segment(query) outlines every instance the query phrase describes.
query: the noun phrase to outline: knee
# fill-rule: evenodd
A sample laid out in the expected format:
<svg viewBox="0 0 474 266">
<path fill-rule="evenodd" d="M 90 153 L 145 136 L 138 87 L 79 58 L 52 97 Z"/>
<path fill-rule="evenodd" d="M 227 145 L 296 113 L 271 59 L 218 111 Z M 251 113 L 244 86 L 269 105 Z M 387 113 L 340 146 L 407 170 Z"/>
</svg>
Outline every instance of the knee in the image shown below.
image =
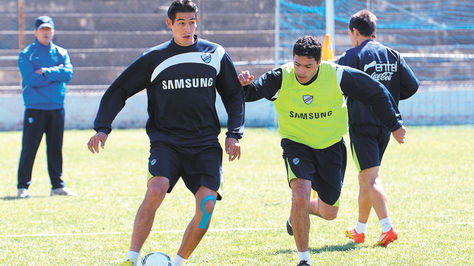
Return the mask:
<svg viewBox="0 0 474 266">
<path fill-rule="evenodd" d="M 371 168 L 362 170 L 359 174 L 359 183 L 361 186 L 372 187 L 378 182 L 379 176 L 378 171 L 378 167 L 375 167 Z"/>
<path fill-rule="evenodd" d="M 161 198 L 165 196 L 169 187 L 169 183 L 167 178 L 161 177 L 155 180 L 156 176 L 154 179 L 150 180 L 147 190 L 147 196 L 148 196 L 152 198 Z"/>
<path fill-rule="evenodd" d="M 321 213 L 323 218 L 327 220 L 332 220 L 336 219 L 338 213 L 338 209 L 337 207 L 334 207 L 330 208 Z"/>
<path fill-rule="evenodd" d="M 204 211 L 209 214 L 211 214 L 213 211 L 215 206 L 215 202 L 212 200 L 206 200 L 208 201 L 204 202 Z"/>
<path fill-rule="evenodd" d="M 308 197 L 303 193 L 293 193 L 292 196 L 292 205 L 298 208 L 309 208 L 310 201 Z"/>
</svg>

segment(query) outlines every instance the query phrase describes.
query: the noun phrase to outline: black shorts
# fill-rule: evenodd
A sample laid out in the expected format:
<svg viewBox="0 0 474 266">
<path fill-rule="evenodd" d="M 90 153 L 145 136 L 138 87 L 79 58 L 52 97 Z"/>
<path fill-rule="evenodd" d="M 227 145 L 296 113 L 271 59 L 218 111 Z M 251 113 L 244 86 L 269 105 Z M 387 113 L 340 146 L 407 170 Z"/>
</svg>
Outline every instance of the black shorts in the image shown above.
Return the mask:
<svg viewBox="0 0 474 266">
<path fill-rule="evenodd" d="M 295 178 L 302 178 L 311 181 L 312 189 L 316 191 L 320 199 L 327 204 L 339 207 L 339 199 L 343 183 L 347 160 L 346 147 L 343 139 L 329 147 L 324 149 L 314 149 L 308 146 L 286 139 L 282 139 L 281 144 L 283 151 L 283 157 L 287 171 L 288 183 Z"/>
<path fill-rule="evenodd" d="M 151 144 L 149 161 L 148 165 L 149 171 L 149 178 L 156 176 L 163 176 L 169 179 L 170 186 L 167 192 L 170 193 L 181 176 L 187 188 L 194 194 L 195 194 L 201 185 L 218 192 L 217 200 L 221 200 L 221 194 L 219 190 L 222 179 L 222 148 L 218 145 L 195 147 L 182 147 L 161 142 L 152 142 Z"/>
<path fill-rule="evenodd" d="M 368 125 L 360 126 L 350 125 L 349 130 L 352 153 L 354 161 L 359 172 L 362 170 L 381 165 L 382 158 L 385 150 L 389 142 L 391 133 L 389 130 L 383 127 Z"/>
</svg>

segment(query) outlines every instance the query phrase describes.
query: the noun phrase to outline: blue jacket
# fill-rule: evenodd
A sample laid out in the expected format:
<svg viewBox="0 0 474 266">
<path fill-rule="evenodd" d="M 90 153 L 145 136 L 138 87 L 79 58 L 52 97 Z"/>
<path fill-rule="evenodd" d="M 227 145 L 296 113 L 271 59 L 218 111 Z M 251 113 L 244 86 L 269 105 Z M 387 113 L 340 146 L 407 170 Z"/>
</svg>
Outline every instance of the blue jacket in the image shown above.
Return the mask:
<svg viewBox="0 0 474 266">
<path fill-rule="evenodd" d="M 46 47 L 36 40 L 20 52 L 18 64 L 22 77 L 22 84 L 24 104 L 26 109 L 34 109 L 49 110 L 60 109 L 64 107 L 65 90 L 65 85 L 70 81 L 73 75 L 73 68 L 67 50 L 51 42 Z M 44 75 L 37 74 L 33 71 L 40 69 L 44 72 Z"/>
<path fill-rule="evenodd" d="M 396 51 L 376 41 L 368 40 L 358 46 L 347 50 L 340 58 L 338 64 L 349 66 L 361 70 L 380 82 L 387 88 L 394 100 L 396 105 L 398 105 L 399 100 L 403 100 L 408 98 L 415 94 L 419 86 L 419 82 L 415 75 L 402 56 Z M 348 98 L 347 102 L 348 106 L 349 122 L 352 125 L 364 125 L 368 124 L 378 126 L 382 125 L 372 108 L 353 98 Z"/>
</svg>

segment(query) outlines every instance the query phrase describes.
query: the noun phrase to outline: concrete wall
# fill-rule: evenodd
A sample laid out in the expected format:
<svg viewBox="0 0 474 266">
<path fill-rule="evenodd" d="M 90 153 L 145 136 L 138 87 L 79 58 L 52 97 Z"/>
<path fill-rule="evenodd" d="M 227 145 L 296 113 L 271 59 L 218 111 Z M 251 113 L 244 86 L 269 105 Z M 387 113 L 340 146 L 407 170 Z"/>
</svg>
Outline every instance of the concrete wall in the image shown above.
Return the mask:
<svg viewBox="0 0 474 266">
<path fill-rule="evenodd" d="M 422 90 L 409 99 L 400 103 L 400 110 L 407 125 L 433 125 L 466 124 L 474 125 L 474 90 L 440 91 L 430 91 Z M 65 107 L 66 111 L 66 129 L 91 129 L 102 94 L 86 94 L 74 93 L 67 95 Z M 113 123 L 113 128 L 144 128 L 147 118 L 146 105 L 147 107 L 146 93 L 141 93 L 130 98 Z M 0 95 L 0 131 L 22 130 L 24 108 L 21 95 Z M 246 104 L 246 127 L 275 127 L 277 118 L 272 102 L 265 100 Z M 222 126 L 226 124 L 227 116 L 222 103 L 219 98 L 216 105 Z"/>
</svg>

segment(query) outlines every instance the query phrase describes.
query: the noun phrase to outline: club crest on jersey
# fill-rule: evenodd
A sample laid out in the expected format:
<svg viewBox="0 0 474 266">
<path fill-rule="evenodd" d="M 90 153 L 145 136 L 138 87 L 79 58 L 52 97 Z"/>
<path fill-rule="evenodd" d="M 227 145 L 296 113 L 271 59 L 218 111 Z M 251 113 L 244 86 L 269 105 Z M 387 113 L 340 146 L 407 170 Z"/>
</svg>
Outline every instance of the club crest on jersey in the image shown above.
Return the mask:
<svg viewBox="0 0 474 266">
<path fill-rule="evenodd" d="M 303 97 L 303 101 L 308 105 L 312 103 L 313 99 L 313 96 L 309 95 L 304 95 Z"/>
<path fill-rule="evenodd" d="M 201 59 L 206 63 L 210 63 L 211 59 L 211 54 L 209 53 L 205 53 L 201 55 Z"/>
<path fill-rule="evenodd" d="M 293 158 L 293 161 L 294 165 L 298 165 L 300 161 L 300 159 L 296 157 L 297 158 Z"/>
</svg>

